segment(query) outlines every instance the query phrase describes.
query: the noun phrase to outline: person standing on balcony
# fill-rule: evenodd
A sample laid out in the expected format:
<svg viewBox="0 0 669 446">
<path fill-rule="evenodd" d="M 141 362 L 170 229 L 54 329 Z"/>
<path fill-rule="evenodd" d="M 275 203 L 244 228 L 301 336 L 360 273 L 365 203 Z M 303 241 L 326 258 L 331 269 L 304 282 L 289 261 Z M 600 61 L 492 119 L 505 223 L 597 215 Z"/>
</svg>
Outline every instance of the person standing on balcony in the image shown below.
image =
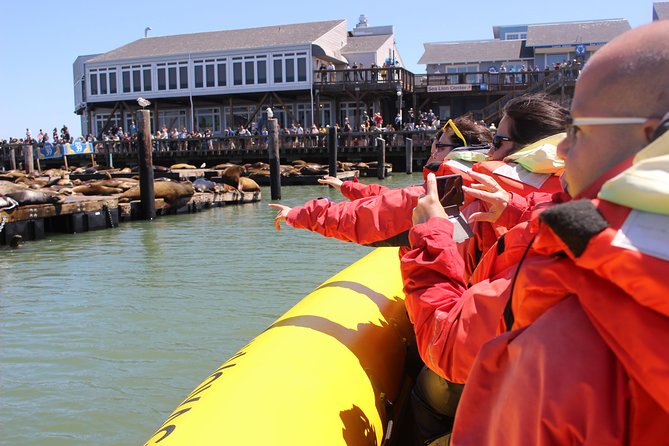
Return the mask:
<svg viewBox="0 0 669 446">
<path fill-rule="evenodd" d="M 327 67 L 329 79 L 329 82 L 332 83 L 336 81 L 335 65 L 334 65 L 332 61 L 330 61 Z"/>
</svg>

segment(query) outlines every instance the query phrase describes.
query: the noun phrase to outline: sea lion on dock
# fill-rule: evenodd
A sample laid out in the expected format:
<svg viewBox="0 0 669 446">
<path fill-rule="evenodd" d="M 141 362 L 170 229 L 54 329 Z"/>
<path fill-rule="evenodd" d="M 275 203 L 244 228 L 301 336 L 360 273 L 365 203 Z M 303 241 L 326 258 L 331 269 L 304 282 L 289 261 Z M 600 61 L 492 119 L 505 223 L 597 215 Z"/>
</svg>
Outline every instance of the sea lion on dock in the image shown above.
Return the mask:
<svg viewBox="0 0 669 446">
<path fill-rule="evenodd" d="M 87 183 L 71 188 L 74 193 L 85 195 L 87 196 L 102 195 L 106 196 L 111 195 L 120 194 L 124 192 L 123 189 L 105 186 L 103 185 L 91 183 Z"/>
<path fill-rule="evenodd" d="M 250 178 L 246 177 L 240 177 L 239 182 L 238 190 L 245 192 L 256 192 L 261 190 L 261 189 L 257 182 Z"/>
<path fill-rule="evenodd" d="M 8 211 L 20 205 L 19 204 L 16 200 L 13 199 L 13 198 L 2 195 L 0 195 L 0 210 Z"/>
<path fill-rule="evenodd" d="M 188 200 L 195 192 L 193 185 L 189 182 L 182 183 L 174 181 L 154 181 L 154 190 L 155 198 L 163 198 L 165 202 L 172 206 L 176 206 L 185 199 Z M 125 202 L 140 199 L 140 186 L 136 186 L 122 193 L 118 202 Z"/>
<path fill-rule="evenodd" d="M 226 168 L 221 174 L 221 178 L 223 183 L 231 186 L 235 188 L 239 188 L 239 180 L 246 169 L 245 167 L 238 165 L 233 165 Z"/>
<path fill-rule="evenodd" d="M 193 186 L 196 192 L 207 192 L 220 193 L 224 191 L 223 185 L 209 180 L 205 178 L 201 177 L 193 181 Z"/>
<path fill-rule="evenodd" d="M 171 166 L 170 165 L 170 169 L 174 170 L 183 169 L 196 169 L 196 167 L 192 165 L 184 163 L 178 163 Z"/>
<path fill-rule="evenodd" d="M 5 195 L 17 201 L 19 205 L 40 204 L 52 204 L 61 203 L 64 199 L 63 197 L 55 194 L 27 189 L 8 193 Z"/>
</svg>

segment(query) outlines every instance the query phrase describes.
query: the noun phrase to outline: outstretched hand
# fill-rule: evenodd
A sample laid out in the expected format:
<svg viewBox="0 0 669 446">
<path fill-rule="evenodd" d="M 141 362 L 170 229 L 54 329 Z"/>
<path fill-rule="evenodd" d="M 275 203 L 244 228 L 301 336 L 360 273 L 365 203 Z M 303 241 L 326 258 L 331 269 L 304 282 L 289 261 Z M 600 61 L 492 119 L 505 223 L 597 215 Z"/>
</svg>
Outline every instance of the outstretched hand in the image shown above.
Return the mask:
<svg viewBox="0 0 669 446">
<path fill-rule="evenodd" d="M 488 210 L 487 212 L 476 212 L 469 216 L 468 222 L 473 223 L 477 221 L 484 221 L 493 222 L 497 221 L 507 206 L 510 200 L 510 193 L 504 190 L 491 176 L 471 171 L 470 174 L 479 183 L 472 183 L 471 187 L 463 186 L 463 191 L 469 196 L 484 202 Z"/>
<path fill-rule="evenodd" d="M 326 184 L 338 190 L 340 190 L 341 186 L 343 183 L 343 181 L 337 178 L 332 176 L 327 175 L 322 178 L 320 178 L 316 181 L 321 184 Z"/>
<path fill-rule="evenodd" d="M 271 208 L 277 209 L 277 213 L 274 220 L 276 229 L 279 231 L 281 230 L 281 222 L 286 221 L 287 216 L 291 209 L 292 208 L 284 205 L 271 203 L 267 205 Z"/>
<path fill-rule="evenodd" d="M 436 177 L 434 173 L 429 173 L 426 182 L 426 194 L 422 195 L 419 199 L 416 206 L 413 211 L 412 218 L 414 226 L 415 225 L 426 222 L 433 217 L 449 218 L 440 202 L 437 190 Z"/>
</svg>

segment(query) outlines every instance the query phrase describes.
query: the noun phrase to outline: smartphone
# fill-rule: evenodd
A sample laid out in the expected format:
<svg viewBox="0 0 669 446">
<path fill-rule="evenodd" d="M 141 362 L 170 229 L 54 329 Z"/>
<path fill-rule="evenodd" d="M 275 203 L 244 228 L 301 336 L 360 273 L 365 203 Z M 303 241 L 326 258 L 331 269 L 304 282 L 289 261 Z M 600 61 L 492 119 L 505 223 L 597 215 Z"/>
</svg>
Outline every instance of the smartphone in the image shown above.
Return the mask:
<svg viewBox="0 0 669 446">
<path fill-rule="evenodd" d="M 441 205 L 444 207 L 449 219 L 454 225 L 453 239 L 457 242 L 461 242 L 474 235 L 466 220 L 459 210 L 459 206 L 464 203 L 464 193 L 462 188 L 463 184 L 461 175 L 455 174 L 440 176 L 436 177 L 438 194 Z"/>
<path fill-rule="evenodd" d="M 449 208 L 453 206 L 461 206 L 464 202 L 464 194 L 462 188 L 463 183 L 461 175 L 455 174 L 445 175 L 436 177 L 438 195 L 441 203 L 444 208 Z"/>
</svg>

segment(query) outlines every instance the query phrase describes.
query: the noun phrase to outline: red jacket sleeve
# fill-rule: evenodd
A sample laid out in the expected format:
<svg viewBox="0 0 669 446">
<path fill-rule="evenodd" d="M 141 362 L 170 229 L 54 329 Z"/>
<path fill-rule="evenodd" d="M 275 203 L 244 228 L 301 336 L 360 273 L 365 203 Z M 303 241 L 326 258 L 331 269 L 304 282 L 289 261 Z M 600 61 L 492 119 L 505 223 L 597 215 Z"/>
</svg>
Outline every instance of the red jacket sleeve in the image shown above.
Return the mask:
<svg viewBox="0 0 669 446">
<path fill-rule="evenodd" d="M 510 191 L 510 200 L 507 206 L 502 213 L 498 220 L 493 223 L 498 237 L 505 233 L 513 227 L 518 224 L 531 219 L 533 212 L 537 209 L 551 204 L 556 194 L 544 192 L 534 192 L 524 196 Z"/>
<path fill-rule="evenodd" d="M 387 187 L 377 184 L 367 184 L 351 181 L 344 181 L 341 187 L 340 191 L 344 197 L 352 201 L 361 198 L 379 195 L 389 190 Z"/>
<path fill-rule="evenodd" d="M 502 316 L 508 297 L 509 287 L 508 270 L 497 278 L 484 280 L 467 289 L 463 277 L 463 260 L 459 255 L 452 237 L 452 224 L 444 218 L 432 218 L 428 222 L 417 225 L 410 231 L 411 249 L 402 256 L 401 266 L 407 310 L 415 330 L 419 352 L 426 365 L 441 376 L 451 381 L 464 383 L 481 346 L 503 330 Z"/>
<path fill-rule="evenodd" d="M 424 186 L 410 186 L 402 189 L 389 189 L 381 195 L 362 198 L 352 201 L 335 203 L 325 199 L 318 199 L 309 201 L 302 206 L 295 207 L 287 214 L 287 223 L 291 226 L 316 232 L 327 237 L 335 238 L 360 244 L 370 244 L 385 240 L 409 230 L 412 225 L 412 212 L 415 207 L 419 196 L 425 192 Z"/>
</svg>

